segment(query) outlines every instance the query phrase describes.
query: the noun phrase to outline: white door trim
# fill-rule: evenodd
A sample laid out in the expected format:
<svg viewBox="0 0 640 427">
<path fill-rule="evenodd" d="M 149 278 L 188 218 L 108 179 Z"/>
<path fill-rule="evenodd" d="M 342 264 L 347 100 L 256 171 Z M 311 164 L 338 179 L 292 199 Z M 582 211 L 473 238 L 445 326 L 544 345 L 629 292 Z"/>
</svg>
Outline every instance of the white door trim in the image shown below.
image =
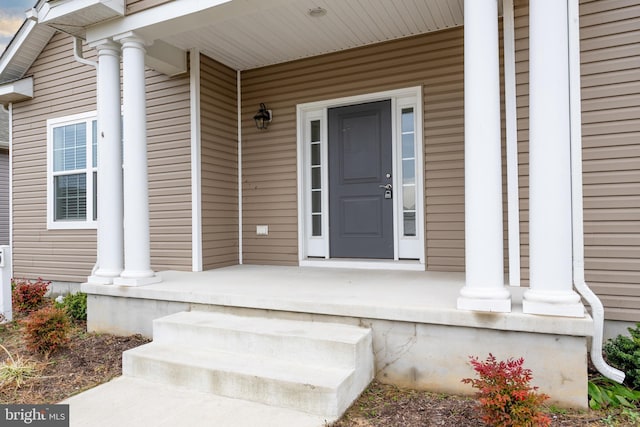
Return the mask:
<svg viewBox="0 0 640 427">
<path fill-rule="evenodd" d="M 401 141 L 401 130 L 397 124 L 400 116 L 398 104 L 407 106 L 406 99 L 414 99 L 416 155 L 416 204 L 419 208 L 416 213 L 416 232 L 415 241 L 417 260 L 397 262 L 396 268 L 425 269 L 424 218 L 424 170 L 423 115 L 422 86 L 319 101 L 297 105 L 297 146 L 298 230 L 298 251 L 300 265 L 340 266 L 350 269 L 353 264 L 366 268 L 376 268 L 376 261 L 346 260 L 329 260 L 329 250 L 328 195 L 328 185 L 327 160 L 327 109 L 335 107 L 392 99 L 392 128 L 394 167 L 398 168 L 402 161 L 399 148 Z M 309 141 L 309 126 L 310 120 L 320 120 L 322 179 L 322 204 L 323 208 L 322 223 L 323 236 L 319 238 L 311 238 L 310 201 L 310 172 L 306 166 L 310 164 L 309 149 L 305 149 L 305 142 Z M 394 210 L 394 261 L 400 261 L 400 246 L 408 244 L 401 235 L 402 200 L 400 199 L 402 184 L 399 173 L 394 173 L 393 185 L 397 195 Z M 379 264 L 389 266 L 389 260 L 381 260 Z"/>
</svg>

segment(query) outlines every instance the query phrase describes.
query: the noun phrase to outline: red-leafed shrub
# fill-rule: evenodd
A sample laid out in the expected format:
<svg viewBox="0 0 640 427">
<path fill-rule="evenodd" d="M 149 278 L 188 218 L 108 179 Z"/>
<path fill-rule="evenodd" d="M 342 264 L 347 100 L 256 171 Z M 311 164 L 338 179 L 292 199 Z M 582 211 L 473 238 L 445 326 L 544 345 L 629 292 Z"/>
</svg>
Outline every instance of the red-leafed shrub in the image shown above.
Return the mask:
<svg viewBox="0 0 640 427">
<path fill-rule="evenodd" d="M 44 302 L 44 297 L 48 289 L 50 282 L 38 278 L 34 283 L 27 279 L 12 279 L 12 301 L 13 309 L 20 313 L 26 314 L 41 307 Z"/>
<path fill-rule="evenodd" d="M 48 306 L 32 313 L 23 321 L 25 326 L 25 341 L 29 350 L 43 354 L 47 356 L 60 347 L 65 345 L 69 340 L 70 321 L 64 309 Z"/>
<path fill-rule="evenodd" d="M 518 426 L 545 427 L 550 425 L 551 421 L 541 410 L 541 405 L 549 396 L 537 392 L 538 387 L 529 385 L 532 378 L 532 370 L 523 368 L 524 358 L 514 359 L 510 358 L 506 361 L 499 361 L 490 353 L 485 361 L 479 361 L 477 357 L 470 357 L 470 362 L 480 379 L 465 378 L 461 382 L 470 384 L 478 390 L 478 399 L 483 413 L 482 418 L 487 425 L 502 427 L 514 427 Z"/>
</svg>

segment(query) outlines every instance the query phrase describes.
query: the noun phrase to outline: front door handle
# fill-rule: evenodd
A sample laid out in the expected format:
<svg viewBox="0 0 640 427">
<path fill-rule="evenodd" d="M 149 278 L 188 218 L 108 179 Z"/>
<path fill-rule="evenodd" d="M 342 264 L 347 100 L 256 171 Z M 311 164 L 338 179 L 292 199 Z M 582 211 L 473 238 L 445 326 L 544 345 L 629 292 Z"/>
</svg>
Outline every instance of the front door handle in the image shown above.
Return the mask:
<svg viewBox="0 0 640 427">
<path fill-rule="evenodd" d="M 384 188 L 386 190 L 391 190 L 392 188 L 392 184 L 388 183 L 390 184 L 383 185 L 379 185 L 379 188 Z"/>
</svg>

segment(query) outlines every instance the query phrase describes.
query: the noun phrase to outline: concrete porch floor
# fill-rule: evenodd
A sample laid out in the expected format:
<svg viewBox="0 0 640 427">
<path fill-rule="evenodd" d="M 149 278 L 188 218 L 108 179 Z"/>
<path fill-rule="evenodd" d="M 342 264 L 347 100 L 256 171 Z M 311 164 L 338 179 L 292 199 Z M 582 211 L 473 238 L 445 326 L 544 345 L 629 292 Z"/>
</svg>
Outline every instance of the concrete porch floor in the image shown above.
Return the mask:
<svg viewBox="0 0 640 427">
<path fill-rule="evenodd" d="M 522 313 L 522 295 L 527 288 L 509 287 L 512 295 L 512 313 L 484 313 L 458 310 L 455 305 L 460 290 L 464 285 L 464 273 L 419 271 L 378 270 L 240 265 L 201 272 L 160 271 L 162 282 L 140 287 L 82 284 L 82 290 L 87 293 L 107 296 L 184 303 L 317 314 L 468 327 L 581 336 L 591 336 L 593 327 L 591 317 L 577 318 L 527 315 Z"/>
</svg>

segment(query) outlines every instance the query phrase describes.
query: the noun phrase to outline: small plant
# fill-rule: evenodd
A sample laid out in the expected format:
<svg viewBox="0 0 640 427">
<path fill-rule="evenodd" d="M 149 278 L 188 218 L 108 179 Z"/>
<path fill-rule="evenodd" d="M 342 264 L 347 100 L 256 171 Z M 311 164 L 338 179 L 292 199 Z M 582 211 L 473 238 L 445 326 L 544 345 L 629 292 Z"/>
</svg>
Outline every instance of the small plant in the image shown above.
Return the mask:
<svg viewBox="0 0 640 427">
<path fill-rule="evenodd" d="M 73 319 L 79 321 L 87 320 L 87 294 L 78 291 L 77 293 L 69 294 L 63 297 L 59 296 L 55 301 L 55 307 L 64 308 L 69 316 Z"/>
<path fill-rule="evenodd" d="M 478 396 L 482 411 L 482 419 L 487 425 L 503 427 L 528 426 L 550 426 L 551 420 L 541 410 L 541 405 L 549 397 L 542 393 L 537 393 L 538 388 L 529 384 L 532 379 L 532 370 L 523 368 L 524 358 L 514 359 L 510 358 L 506 361 L 499 361 L 490 353 L 485 361 L 481 361 L 476 357 L 470 356 L 470 362 L 475 371 L 479 375 L 479 379 L 466 378 L 461 381 L 478 389 Z"/>
<path fill-rule="evenodd" d="M 637 323 L 635 328 L 627 328 L 631 336 L 619 335 L 614 339 L 608 341 L 604 347 L 604 351 L 607 361 L 613 366 L 625 372 L 625 383 L 635 389 L 640 389 L 640 323 Z"/>
<path fill-rule="evenodd" d="M 70 328 L 70 321 L 64 309 L 49 306 L 41 309 L 32 313 L 24 320 L 25 328 L 25 339 L 28 348 L 32 351 L 43 354 L 47 357 L 58 348 L 66 344 L 69 340 L 68 336 Z"/>
<path fill-rule="evenodd" d="M 26 360 L 19 356 L 13 357 L 10 353 L 4 346 L 0 344 L 0 348 L 2 348 L 8 357 L 5 361 L 0 364 L 0 387 L 14 383 L 16 388 L 20 388 L 21 386 L 28 378 L 37 377 L 39 373 L 38 365 L 33 362 Z"/>
<path fill-rule="evenodd" d="M 617 383 L 604 377 L 598 377 L 588 382 L 589 408 L 596 410 L 625 407 L 624 408 L 636 409 L 640 403 L 640 391 L 633 390 L 622 384 Z"/>
<path fill-rule="evenodd" d="M 38 278 L 34 283 L 27 279 L 12 279 L 12 299 L 13 309 L 20 313 L 26 314 L 41 307 L 44 302 L 44 297 L 48 289 L 50 282 Z"/>
</svg>

